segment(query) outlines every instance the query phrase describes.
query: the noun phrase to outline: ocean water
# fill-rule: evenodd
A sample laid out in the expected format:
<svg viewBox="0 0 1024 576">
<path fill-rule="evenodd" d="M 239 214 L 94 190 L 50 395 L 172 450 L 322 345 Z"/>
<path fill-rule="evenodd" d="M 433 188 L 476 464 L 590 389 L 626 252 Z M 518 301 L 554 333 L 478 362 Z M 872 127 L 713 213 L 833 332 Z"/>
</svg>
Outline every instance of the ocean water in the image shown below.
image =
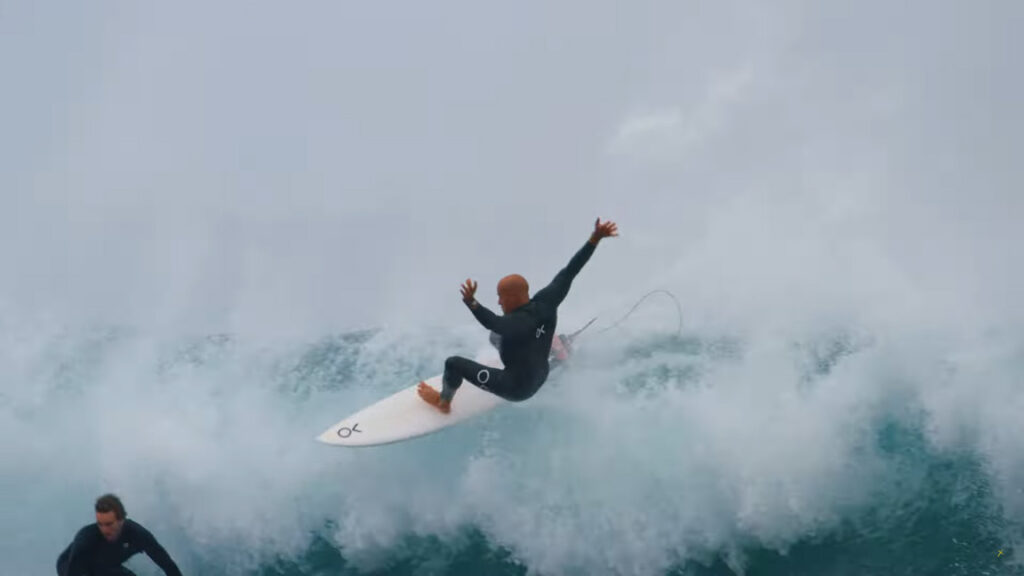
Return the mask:
<svg viewBox="0 0 1024 576">
<path fill-rule="evenodd" d="M 752 339 L 728 334 L 673 333 L 675 308 L 652 300 L 645 304 L 658 327 L 631 326 L 630 319 L 612 330 L 584 332 L 571 364 L 555 371 L 539 396 L 438 434 L 382 448 L 342 449 L 315 443 L 312 437 L 349 412 L 437 370 L 448 353 L 474 353 L 481 340 L 471 331 L 408 333 L 372 329 L 272 347 L 227 334 L 157 337 L 123 327 L 21 332 L 6 324 L 1 366 L 10 383 L 0 400 L 0 421 L 4 435 L 2 506 L 10 528 L 0 551 L 9 574 L 45 574 L 77 528 L 90 521 L 92 498 L 108 490 L 122 495 L 130 516 L 153 530 L 188 574 L 276 575 L 377 574 L 1020 574 L 1023 459 L 1020 450 L 1024 347 L 994 336 L 971 342 L 838 331 L 803 340 Z M 141 555 L 127 564 L 141 574 L 160 573 Z"/>
</svg>

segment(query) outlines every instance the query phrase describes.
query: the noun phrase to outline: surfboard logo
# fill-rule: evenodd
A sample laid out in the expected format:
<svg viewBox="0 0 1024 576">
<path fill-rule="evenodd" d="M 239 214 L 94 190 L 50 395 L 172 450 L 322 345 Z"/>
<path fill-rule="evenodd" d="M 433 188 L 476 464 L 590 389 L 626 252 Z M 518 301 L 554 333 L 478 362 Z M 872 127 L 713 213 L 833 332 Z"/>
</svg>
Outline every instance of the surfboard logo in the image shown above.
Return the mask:
<svg viewBox="0 0 1024 576">
<path fill-rule="evenodd" d="M 358 423 L 354 423 L 351 428 L 349 427 L 340 427 L 337 431 L 337 435 L 342 438 L 346 438 L 350 437 L 354 433 L 362 433 L 363 431 L 358 429 Z"/>
</svg>

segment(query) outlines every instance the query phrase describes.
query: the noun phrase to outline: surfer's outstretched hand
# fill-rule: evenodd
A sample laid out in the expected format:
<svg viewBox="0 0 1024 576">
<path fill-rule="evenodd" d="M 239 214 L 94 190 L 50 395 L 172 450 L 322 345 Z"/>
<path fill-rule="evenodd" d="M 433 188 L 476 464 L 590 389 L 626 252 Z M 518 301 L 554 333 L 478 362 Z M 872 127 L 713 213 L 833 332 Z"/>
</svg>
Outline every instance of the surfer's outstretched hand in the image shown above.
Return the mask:
<svg viewBox="0 0 1024 576">
<path fill-rule="evenodd" d="M 591 236 L 591 241 L 596 244 L 602 238 L 618 236 L 617 231 L 617 225 L 611 221 L 601 222 L 600 218 L 597 218 L 593 232 Z"/>
<path fill-rule="evenodd" d="M 475 292 L 477 288 L 477 283 L 471 280 L 472 279 L 467 279 L 461 288 L 462 298 L 464 302 L 468 304 L 475 300 Z"/>
</svg>

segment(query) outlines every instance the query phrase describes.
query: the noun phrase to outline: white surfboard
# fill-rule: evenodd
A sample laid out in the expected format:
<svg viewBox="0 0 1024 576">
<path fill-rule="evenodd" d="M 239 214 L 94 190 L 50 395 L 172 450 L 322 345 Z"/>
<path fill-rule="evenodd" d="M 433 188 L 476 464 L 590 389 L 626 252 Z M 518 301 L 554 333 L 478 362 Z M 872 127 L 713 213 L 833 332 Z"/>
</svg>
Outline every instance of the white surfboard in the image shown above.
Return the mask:
<svg viewBox="0 0 1024 576">
<path fill-rule="evenodd" d="M 316 439 L 330 445 L 355 447 L 383 445 L 414 438 L 432 433 L 480 415 L 509 402 L 468 382 L 462 384 L 454 398 L 449 413 L 445 414 L 419 397 L 417 383 L 381 400 L 347 417 L 320 434 Z M 573 339 L 595 320 L 591 320 L 583 328 L 568 336 L 558 334 L 553 340 L 549 360 L 553 363 L 561 363 L 569 358 Z M 477 359 L 479 363 L 495 368 L 503 368 L 501 360 L 496 355 Z M 437 390 L 442 389 L 441 374 L 424 381 Z"/>
<path fill-rule="evenodd" d="M 414 438 L 435 432 L 482 414 L 508 401 L 465 381 L 459 389 L 452 403 L 450 412 L 445 414 L 419 397 L 417 390 L 419 382 L 351 415 L 332 426 L 316 438 L 320 441 L 331 445 L 357 447 L 375 446 Z M 442 390 L 441 374 L 424 381 L 438 390 Z M 488 361 L 480 360 L 482 364 L 497 368 L 503 367 L 500 360 L 495 358 Z"/>
</svg>

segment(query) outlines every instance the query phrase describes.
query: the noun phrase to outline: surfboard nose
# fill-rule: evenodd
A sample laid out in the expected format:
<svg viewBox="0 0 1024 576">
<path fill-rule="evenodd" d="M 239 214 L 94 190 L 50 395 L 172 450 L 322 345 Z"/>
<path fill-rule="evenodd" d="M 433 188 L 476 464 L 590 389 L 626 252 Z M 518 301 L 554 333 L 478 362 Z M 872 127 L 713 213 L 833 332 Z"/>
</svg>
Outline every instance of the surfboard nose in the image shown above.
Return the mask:
<svg viewBox="0 0 1024 576">
<path fill-rule="evenodd" d="M 333 427 L 326 430 L 316 437 L 315 439 L 320 442 L 327 444 L 332 444 L 336 445 L 341 443 L 338 441 L 338 437 L 336 433 L 336 428 Z"/>
</svg>

